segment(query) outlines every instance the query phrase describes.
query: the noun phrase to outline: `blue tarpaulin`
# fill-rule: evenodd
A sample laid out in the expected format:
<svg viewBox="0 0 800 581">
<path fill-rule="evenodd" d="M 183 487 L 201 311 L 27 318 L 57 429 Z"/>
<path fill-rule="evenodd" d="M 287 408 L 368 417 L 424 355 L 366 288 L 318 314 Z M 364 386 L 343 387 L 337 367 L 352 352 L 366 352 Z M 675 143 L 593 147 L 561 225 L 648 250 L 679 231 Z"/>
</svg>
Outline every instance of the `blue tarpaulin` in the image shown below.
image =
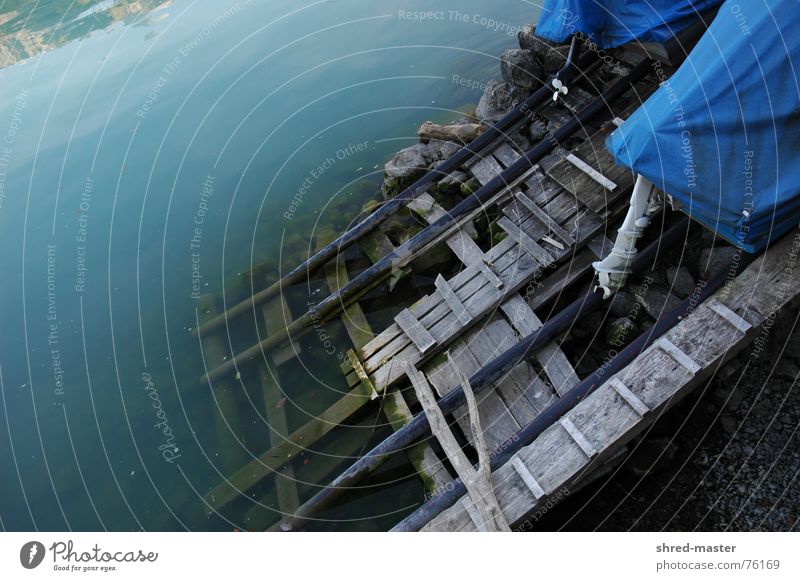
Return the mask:
<svg viewBox="0 0 800 581">
<path fill-rule="evenodd" d="M 697 19 L 698 14 L 721 4 L 722 0 L 546 0 L 536 27 L 536 34 L 554 42 L 565 42 L 573 34 L 579 32 L 590 38 L 601 48 L 611 48 L 636 40 L 643 42 L 665 42 Z"/>
<path fill-rule="evenodd" d="M 634 170 L 674 197 L 690 216 L 751 253 L 762 249 L 767 242 L 797 225 L 800 218 L 800 15 L 800 0 L 750 0 L 746 3 L 729 0 L 722 5 L 714 21 L 679 69 L 606 141 L 617 162 Z"/>
</svg>

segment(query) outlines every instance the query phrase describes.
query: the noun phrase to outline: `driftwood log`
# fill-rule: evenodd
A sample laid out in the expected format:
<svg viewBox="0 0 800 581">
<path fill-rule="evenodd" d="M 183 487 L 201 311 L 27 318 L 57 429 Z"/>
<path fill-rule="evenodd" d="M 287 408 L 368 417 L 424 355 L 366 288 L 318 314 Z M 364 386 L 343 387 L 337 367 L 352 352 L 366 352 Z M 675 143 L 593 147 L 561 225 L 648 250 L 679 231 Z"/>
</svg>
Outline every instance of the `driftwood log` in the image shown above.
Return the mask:
<svg viewBox="0 0 800 581">
<path fill-rule="evenodd" d="M 510 532 L 510 528 L 503 514 L 494 492 L 491 474 L 490 455 L 480 423 L 478 406 L 468 379 L 459 369 L 455 369 L 455 375 L 461 383 L 466 397 L 473 444 L 478 453 L 479 460 L 478 467 L 474 467 L 459 444 L 437 402 L 426 377 L 411 364 L 405 361 L 406 373 L 410 380 L 431 426 L 431 431 L 437 439 L 459 477 L 466 487 L 470 502 L 476 510 L 479 522 L 475 522 L 478 528 L 487 532 Z"/>
<path fill-rule="evenodd" d="M 468 143 L 480 136 L 485 131 L 485 126 L 477 123 L 468 123 L 457 125 L 440 125 L 429 121 L 422 124 L 418 130 L 418 136 L 422 142 L 426 142 L 430 140 L 450 141 L 462 144 Z"/>
</svg>

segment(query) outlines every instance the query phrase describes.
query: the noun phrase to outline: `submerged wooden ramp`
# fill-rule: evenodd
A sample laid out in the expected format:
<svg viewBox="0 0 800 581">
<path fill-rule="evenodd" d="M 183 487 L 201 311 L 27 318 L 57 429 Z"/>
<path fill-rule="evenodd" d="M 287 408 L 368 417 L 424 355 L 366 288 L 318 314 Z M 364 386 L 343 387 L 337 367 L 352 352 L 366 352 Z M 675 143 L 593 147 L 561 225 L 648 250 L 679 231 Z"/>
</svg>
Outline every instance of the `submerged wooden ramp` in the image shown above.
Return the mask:
<svg viewBox="0 0 800 581">
<path fill-rule="evenodd" d="M 501 214 L 496 223 L 507 237 L 484 253 L 463 228 L 445 240 L 464 267 L 453 279 L 436 278 L 436 290 L 396 316 L 395 322 L 358 352 L 359 365 L 379 392 L 406 378 L 404 365 L 411 364 L 420 369 L 442 397 L 450 387 L 457 368 L 471 374 L 542 324 L 532 308 L 563 289 L 567 277 L 584 275 L 591 261 L 602 257 L 611 246 L 605 237 L 605 218 L 617 216 L 622 208 L 616 203 L 631 191 L 632 177 L 616 168 L 614 190 L 603 197 L 604 205 L 593 204 L 600 212 L 588 208 L 584 200 L 597 200 L 595 188 L 583 188 L 569 191 L 536 167 L 518 183 L 509 184 L 500 203 Z M 543 372 L 539 373 L 533 364 L 524 361 L 481 398 L 479 408 L 488 443 L 493 447 L 510 437 L 536 416 L 550 400 L 574 386 L 579 379 L 565 356 L 554 343 L 536 353 L 536 362 Z M 512 149 L 500 147 L 500 155 L 484 158 L 470 169 L 481 182 L 487 182 L 519 156 Z M 445 212 L 430 196 L 423 196 L 410 206 L 431 223 Z M 551 285 L 542 294 L 535 288 L 518 292 L 536 277 L 547 278 Z M 588 259 L 575 260 L 582 247 L 587 246 Z M 464 428 L 468 420 L 462 412 L 455 415 Z M 567 262 L 567 270 L 552 271 L 562 262 Z M 583 175 L 587 168 L 574 166 L 574 173 Z M 580 178 L 574 175 L 566 180 L 571 185 Z"/>
<path fill-rule="evenodd" d="M 205 376 L 213 388 L 221 382 L 239 382 L 252 364 L 259 363 L 270 434 L 267 449 L 233 471 L 204 497 L 211 512 L 223 510 L 240 498 L 266 509 L 253 490 L 268 478 L 277 478 L 278 513 L 291 515 L 303 499 L 294 482 L 293 459 L 380 397 L 386 422 L 396 430 L 409 422 L 418 403 L 408 381 L 409 364 L 442 396 L 451 388 L 455 369 L 469 375 L 542 325 L 535 311 L 555 300 L 564 289 L 588 273 L 592 262 L 605 256 L 611 245 L 606 236 L 610 224 L 625 211 L 634 176 L 615 165 L 601 143 L 613 126 L 601 123 L 581 125 L 574 138 L 511 179 L 505 180 L 524 153 L 511 137 L 534 122 L 547 122 L 555 132 L 597 96 L 576 85 L 567 97 L 519 117 L 502 134 L 458 167 L 485 187 L 502 179 L 502 187 L 442 228 L 451 209 L 441 202 L 436 187 L 407 201 L 406 208 L 439 234 L 407 255 L 378 228 L 358 240 L 353 251 L 378 266 L 394 255 L 392 265 L 367 286 L 319 314 L 305 312 L 303 328 L 282 295 L 270 299 L 262 311 L 267 335 L 259 344 L 215 360 L 219 365 Z M 350 390 L 323 412 L 294 427 L 275 403 L 282 397 L 274 371 L 301 349 L 293 345 L 312 323 L 328 321 L 339 316 L 353 347 L 348 351 L 343 369 Z M 497 447 L 578 382 L 578 376 L 559 347 L 552 342 L 519 364 L 480 396 L 477 407 L 487 446 Z M 417 258 L 444 244 L 458 260 L 458 267 L 436 277 L 433 291 L 396 313 L 388 327 L 375 334 L 358 300 L 377 288 L 404 278 Z M 424 441 L 406 452 L 429 492 L 440 490 L 452 480 L 446 455 Z M 606 103 L 615 125 L 621 123 L 657 86 L 646 77 L 626 90 L 618 101 Z M 344 253 L 325 263 L 324 275 L 331 298 L 355 280 Z M 456 429 L 467 443 L 474 441 L 467 407 L 455 411 Z M 198 332 L 203 346 L 218 340 L 219 322 Z M 475 236 L 475 222 L 481 220 L 488 224 L 493 233 L 491 244 Z M 317 246 L 324 249 L 331 240 L 319 238 Z"/>
<path fill-rule="evenodd" d="M 506 520 L 518 530 L 527 530 L 538 508 L 564 497 L 566 491 L 578 486 L 589 474 L 694 388 L 706 380 L 725 363 L 738 355 L 762 333 L 767 332 L 772 320 L 781 309 L 797 301 L 800 291 L 800 278 L 794 274 L 795 257 L 800 249 L 800 233 L 796 229 L 782 239 L 710 298 L 701 304 L 618 373 L 610 377 L 597 389 L 493 473 L 493 488 Z M 468 500 L 457 503 L 434 518 L 421 530 L 432 531 L 474 531 L 484 526 L 469 507 Z"/>
</svg>

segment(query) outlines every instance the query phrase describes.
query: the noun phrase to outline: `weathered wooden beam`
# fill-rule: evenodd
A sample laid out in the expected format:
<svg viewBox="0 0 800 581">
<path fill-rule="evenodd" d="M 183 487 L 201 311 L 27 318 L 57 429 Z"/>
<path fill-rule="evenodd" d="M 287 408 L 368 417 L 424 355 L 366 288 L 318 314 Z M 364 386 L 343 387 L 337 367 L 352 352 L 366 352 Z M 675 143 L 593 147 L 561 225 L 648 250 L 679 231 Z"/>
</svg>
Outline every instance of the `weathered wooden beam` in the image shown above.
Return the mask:
<svg viewBox="0 0 800 581">
<path fill-rule="evenodd" d="M 452 479 L 433 450 L 427 443 L 421 442 L 406 450 L 406 455 L 421 479 L 427 491 L 431 493 L 447 484 Z M 364 347 L 369 340 L 374 337 L 374 333 L 359 303 L 354 303 L 345 310 L 343 323 L 356 351 Z M 401 391 L 397 389 L 392 389 L 385 392 L 381 408 L 387 420 L 395 431 L 401 429 L 412 419 L 413 415 Z M 371 262 L 376 262 L 383 256 L 393 250 L 393 246 L 383 232 L 375 231 L 369 244 L 362 246 Z M 354 350 L 349 350 L 348 354 L 358 377 L 366 389 L 371 391 L 372 399 L 378 398 L 378 393 Z M 332 266 L 328 266 L 329 272 L 328 283 L 332 292 L 347 282 L 349 278 L 345 265 L 337 262 L 335 274 Z"/>
<path fill-rule="evenodd" d="M 243 423 L 240 396 L 242 387 L 237 379 L 231 378 L 214 382 L 211 390 L 215 405 L 213 416 L 219 449 L 220 467 L 222 471 L 228 473 L 240 467 L 247 458 L 246 450 L 240 441 L 239 431 Z M 223 337 L 219 335 L 202 336 L 200 344 L 204 365 L 208 370 L 226 361 L 227 355 Z M 214 296 L 210 294 L 204 294 L 198 300 L 196 305 L 198 320 L 200 324 L 215 317 L 217 312 Z"/>
<path fill-rule="evenodd" d="M 289 430 L 284 406 L 280 402 L 286 400 L 277 376 L 277 364 L 274 356 L 271 356 L 272 368 L 265 363 L 262 367 L 261 380 L 266 419 L 268 424 L 268 447 L 274 447 L 289 435 Z M 279 509 L 284 514 L 292 514 L 300 504 L 298 491 L 293 467 L 288 463 L 281 471 L 277 471 L 275 475 L 275 483 Z M 262 311 L 267 331 L 283 325 L 286 318 L 291 318 L 288 307 L 283 296 L 279 295 L 265 302 Z"/>
<path fill-rule="evenodd" d="M 492 489 L 489 454 L 481 427 L 476 399 L 466 378 L 462 379 L 469 412 L 469 419 L 475 447 L 479 455 L 479 467 L 474 468 L 456 439 L 436 401 L 433 391 L 423 373 L 417 370 L 413 365 L 405 363 L 405 371 L 412 384 L 430 424 L 432 432 L 439 442 L 459 477 L 465 485 L 471 502 L 479 515 L 472 515 L 479 530 L 490 532 L 511 531 L 503 516 Z"/>
<path fill-rule="evenodd" d="M 286 439 L 282 439 L 278 444 L 237 470 L 223 482 L 206 494 L 206 498 L 213 509 L 219 509 L 231 503 L 255 485 L 263 480 L 292 460 L 296 455 L 302 452 L 371 401 L 371 392 L 365 387 L 359 384 L 327 409 L 290 434 Z"/>
</svg>

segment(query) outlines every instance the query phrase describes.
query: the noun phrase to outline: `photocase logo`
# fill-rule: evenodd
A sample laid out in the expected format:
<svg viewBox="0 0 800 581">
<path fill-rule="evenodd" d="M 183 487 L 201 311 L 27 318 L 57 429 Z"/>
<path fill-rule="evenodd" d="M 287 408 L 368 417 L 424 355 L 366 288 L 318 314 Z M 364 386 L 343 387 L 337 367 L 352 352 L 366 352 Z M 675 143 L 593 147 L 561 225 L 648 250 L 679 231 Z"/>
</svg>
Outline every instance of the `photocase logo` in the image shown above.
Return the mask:
<svg viewBox="0 0 800 581">
<path fill-rule="evenodd" d="M 24 543 L 20 551 L 20 561 L 23 567 L 27 569 L 33 569 L 40 565 L 45 556 L 45 548 L 42 543 L 35 541 Z"/>
</svg>

